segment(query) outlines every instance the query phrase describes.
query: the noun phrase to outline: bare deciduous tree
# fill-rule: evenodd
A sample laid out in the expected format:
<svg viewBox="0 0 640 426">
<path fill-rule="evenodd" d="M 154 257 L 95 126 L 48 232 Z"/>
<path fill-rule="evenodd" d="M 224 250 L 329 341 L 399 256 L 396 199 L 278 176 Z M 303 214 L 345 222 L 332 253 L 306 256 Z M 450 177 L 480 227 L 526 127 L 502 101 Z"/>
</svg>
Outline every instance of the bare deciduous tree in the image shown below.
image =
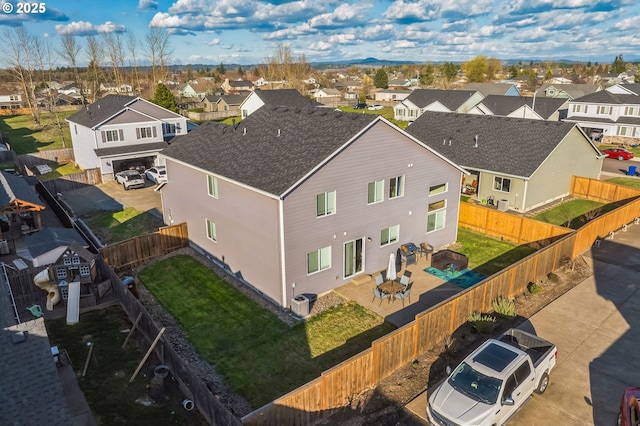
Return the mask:
<svg viewBox="0 0 640 426">
<path fill-rule="evenodd" d="M 77 84 L 80 91 L 81 99 L 84 106 L 86 102 L 83 82 L 80 77 L 77 66 L 77 60 L 81 47 L 79 43 L 77 43 L 75 36 L 69 32 L 62 34 L 61 43 L 60 55 L 68 61 L 72 69 L 76 85 Z"/>
<path fill-rule="evenodd" d="M 67 124 L 60 118 L 59 109 L 57 105 L 58 99 L 57 91 L 53 90 L 49 87 L 49 82 L 53 80 L 53 50 L 50 44 L 44 39 L 34 38 L 32 43 L 34 62 L 40 75 L 40 82 L 39 86 L 43 87 L 45 95 L 47 109 L 49 113 L 49 120 L 54 123 L 61 139 L 63 148 L 67 147 L 64 132 L 64 128 Z"/>
<path fill-rule="evenodd" d="M 115 84 L 118 88 L 124 81 L 124 52 L 122 42 L 122 38 L 120 33 L 105 33 L 103 36 L 104 45 L 111 64 Z"/>
<path fill-rule="evenodd" d="M 0 52 L 4 55 L 5 59 L 10 66 L 10 72 L 14 78 L 19 83 L 32 116 L 36 125 L 40 127 L 40 117 L 37 103 L 35 97 L 34 86 L 33 51 L 33 36 L 27 32 L 24 27 L 5 28 L 3 42 L 0 46 Z"/>
<path fill-rule="evenodd" d="M 131 75 L 131 84 L 135 93 L 138 94 L 141 92 L 140 77 L 138 72 L 137 53 L 136 55 L 138 45 L 137 40 L 135 36 L 132 32 L 128 32 L 127 43 L 128 48 L 131 56 L 131 66 L 132 70 Z"/>
<path fill-rule="evenodd" d="M 103 55 L 103 48 L 99 39 L 92 35 L 89 35 L 86 40 L 86 48 L 89 60 L 87 70 L 87 79 L 89 82 L 91 92 L 90 93 L 93 101 L 95 102 L 100 86 L 100 82 L 102 73 L 100 61 Z"/>
<path fill-rule="evenodd" d="M 268 80 L 272 82 L 277 81 L 288 84 L 297 89 L 299 92 L 304 93 L 304 80 L 311 71 L 310 65 L 306 62 L 306 58 L 303 53 L 295 62 L 289 45 L 280 44 L 276 49 L 272 57 L 267 56 L 266 61 L 266 75 Z"/>
<path fill-rule="evenodd" d="M 145 37 L 145 41 L 143 45 L 143 50 L 148 56 L 151 63 L 152 85 L 156 85 L 159 81 L 165 81 L 167 74 L 167 68 L 172 51 L 172 50 L 169 44 L 169 35 L 166 29 L 154 27 L 150 29 L 149 33 Z"/>
</svg>

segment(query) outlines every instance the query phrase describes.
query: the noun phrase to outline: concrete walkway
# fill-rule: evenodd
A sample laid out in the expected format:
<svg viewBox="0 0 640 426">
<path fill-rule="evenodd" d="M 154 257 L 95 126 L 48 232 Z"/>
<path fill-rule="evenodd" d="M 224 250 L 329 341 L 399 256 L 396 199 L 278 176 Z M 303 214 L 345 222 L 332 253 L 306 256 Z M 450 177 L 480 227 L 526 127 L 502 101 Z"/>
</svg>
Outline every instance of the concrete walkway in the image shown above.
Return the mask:
<svg viewBox="0 0 640 426">
<path fill-rule="evenodd" d="M 536 314 L 521 327 L 553 342 L 557 345 L 559 353 L 557 366 L 551 375 L 549 388 L 543 396 L 535 395 L 508 424 L 513 425 L 603 425 L 616 423 L 621 395 L 626 388 L 640 385 L 640 359 L 637 355 L 640 333 L 640 226 L 630 226 L 628 232 L 620 232 L 611 240 L 606 240 L 583 256 L 592 267 L 593 275 Z M 407 405 L 408 409 L 426 421 L 427 390 Z"/>
</svg>

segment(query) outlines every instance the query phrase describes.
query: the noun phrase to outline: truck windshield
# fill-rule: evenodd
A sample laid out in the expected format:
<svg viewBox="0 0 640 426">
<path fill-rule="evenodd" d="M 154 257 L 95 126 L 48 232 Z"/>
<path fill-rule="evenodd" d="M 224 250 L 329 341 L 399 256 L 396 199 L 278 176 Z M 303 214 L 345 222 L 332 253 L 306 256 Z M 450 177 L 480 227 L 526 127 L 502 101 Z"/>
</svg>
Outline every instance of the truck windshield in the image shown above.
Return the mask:
<svg viewBox="0 0 640 426">
<path fill-rule="evenodd" d="M 449 380 L 450 385 L 460 392 L 473 399 L 488 404 L 496 404 L 502 383 L 501 380 L 493 377 L 487 376 L 475 370 L 464 361 L 456 370 Z"/>
</svg>

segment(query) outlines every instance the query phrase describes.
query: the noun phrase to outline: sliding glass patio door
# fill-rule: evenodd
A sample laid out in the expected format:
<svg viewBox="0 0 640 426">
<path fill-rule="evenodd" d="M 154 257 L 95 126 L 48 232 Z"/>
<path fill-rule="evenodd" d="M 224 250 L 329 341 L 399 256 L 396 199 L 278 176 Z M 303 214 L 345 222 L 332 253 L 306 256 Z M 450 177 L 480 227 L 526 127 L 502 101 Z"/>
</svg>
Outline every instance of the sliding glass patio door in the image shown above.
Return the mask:
<svg viewBox="0 0 640 426">
<path fill-rule="evenodd" d="M 364 268 L 364 238 L 354 240 L 344 243 L 344 277 L 347 278 L 357 274 L 363 272 Z"/>
</svg>

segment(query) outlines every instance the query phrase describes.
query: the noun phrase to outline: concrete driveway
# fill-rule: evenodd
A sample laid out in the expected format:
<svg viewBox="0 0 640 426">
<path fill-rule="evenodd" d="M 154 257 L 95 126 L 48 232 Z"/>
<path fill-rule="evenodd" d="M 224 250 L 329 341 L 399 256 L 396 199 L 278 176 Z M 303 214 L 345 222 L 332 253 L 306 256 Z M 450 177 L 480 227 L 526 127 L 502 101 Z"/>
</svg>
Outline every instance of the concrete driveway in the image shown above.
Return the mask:
<svg viewBox="0 0 640 426">
<path fill-rule="evenodd" d="M 551 375 L 549 388 L 544 395 L 535 395 L 508 424 L 516 425 L 612 425 L 616 423 L 620 400 L 624 389 L 633 386 L 640 386 L 640 359 L 637 355 L 640 339 L 640 226 L 631 225 L 626 232 L 615 233 L 614 239 L 602 241 L 601 245 L 583 255 L 593 269 L 593 275 L 535 315 L 521 327 L 555 343 L 559 349 L 558 363 Z M 407 408 L 426 421 L 426 405 L 427 391 L 408 404 Z"/>
<path fill-rule="evenodd" d="M 83 188 L 68 192 L 63 193 L 63 200 L 69 204 L 73 210 L 77 217 L 81 217 L 89 214 L 93 211 L 101 210 L 112 211 L 119 211 L 126 207 L 132 207 L 140 211 L 148 212 L 161 219 L 162 219 L 162 207 L 161 196 L 159 192 L 154 190 L 158 186 L 146 180 L 146 188 L 134 189 L 125 191 L 123 187 L 113 181 L 93 186 L 87 186 Z"/>
</svg>

